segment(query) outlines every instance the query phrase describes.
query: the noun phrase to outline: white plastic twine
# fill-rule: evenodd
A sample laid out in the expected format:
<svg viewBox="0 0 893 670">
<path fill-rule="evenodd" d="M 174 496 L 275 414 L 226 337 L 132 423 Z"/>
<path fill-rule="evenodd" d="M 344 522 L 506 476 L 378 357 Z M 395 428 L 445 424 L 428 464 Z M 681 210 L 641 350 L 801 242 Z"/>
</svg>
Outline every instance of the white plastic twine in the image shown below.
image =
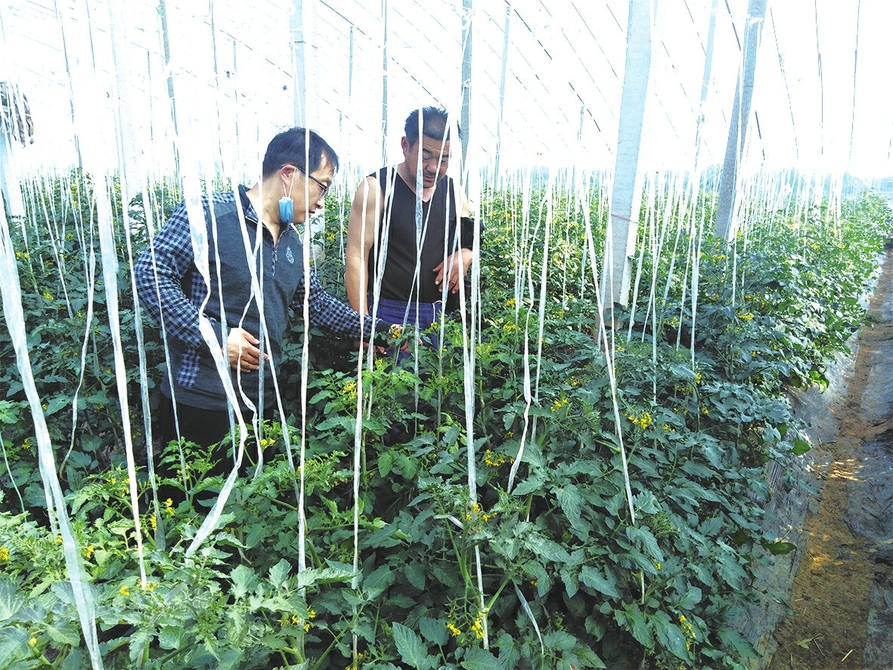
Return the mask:
<svg viewBox="0 0 893 670">
<path fill-rule="evenodd" d="M 0 289 L 3 311 L 16 354 L 16 361 L 33 418 L 38 448 L 39 470 L 48 501 L 48 507 L 53 525 L 57 527 L 62 540 L 63 553 L 84 638 L 94 670 L 101 670 L 103 666 L 98 644 L 95 616 L 95 605 L 91 588 L 87 580 L 79 548 L 69 519 L 55 465 L 52 446 L 40 399 L 34 379 L 27 345 L 19 279 L 16 268 L 14 251 L 4 209 L 0 206 Z"/>
<path fill-rule="evenodd" d="M 183 177 L 183 189 L 187 196 L 185 201 L 189 221 L 195 266 L 201 274 L 210 290 L 209 248 L 205 217 L 198 191 L 189 189 L 193 180 Z M 239 444 L 234 465 L 209 513 L 203 521 L 191 543 L 184 554 L 190 558 L 208 536 L 216 527 L 226 502 L 231 492 L 241 464 L 247 438 L 247 429 L 241 412 L 234 412 L 239 428 Z M 237 408 L 239 404 L 231 379 L 229 362 L 224 356 L 223 343 L 219 342 L 213 327 L 203 312 L 210 297 L 208 292 L 199 310 L 199 330 L 213 358 L 230 405 Z"/>
<path fill-rule="evenodd" d="M 102 264 L 103 280 L 105 292 L 106 305 L 113 345 L 116 385 L 121 413 L 131 508 L 133 519 L 141 584 L 144 589 L 146 585 L 146 576 L 136 474 L 127 390 L 127 371 L 124 359 L 121 335 L 117 286 L 118 272 L 118 264 L 114 236 L 111 208 L 108 193 L 105 188 L 94 189 Z"/>
<path fill-rule="evenodd" d="M 605 319 L 600 316 L 597 320 L 598 324 L 598 337 L 606 357 L 606 371 L 608 375 L 615 423 L 615 429 L 622 466 L 627 502 L 630 514 L 630 524 L 635 526 L 636 518 L 625 446 L 623 438 L 621 418 L 617 396 L 617 390 L 615 370 L 615 351 L 613 345 L 613 327 L 611 343 L 608 342 Z M 586 243 L 589 249 L 589 254 L 593 285 L 596 289 L 597 311 L 598 315 L 605 315 L 605 310 L 601 295 L 596 253 L 592 231 L 588 198 L 588 194 L 578 192 L 577 196 L 581 201 L 585 225 L 585 231 Z M 613 308 L 610 315 L 613 321 Z"/>
</svg>

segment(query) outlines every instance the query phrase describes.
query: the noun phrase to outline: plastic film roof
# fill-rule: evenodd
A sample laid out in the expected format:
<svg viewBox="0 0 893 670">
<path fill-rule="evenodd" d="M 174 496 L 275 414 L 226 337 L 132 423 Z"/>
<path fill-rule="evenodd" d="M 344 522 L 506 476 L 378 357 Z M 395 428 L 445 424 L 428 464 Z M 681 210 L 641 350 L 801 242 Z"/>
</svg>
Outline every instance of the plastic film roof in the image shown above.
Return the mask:
<svg viewBox="0 0 893 670">
<path fill-rule="evenodd" d="M 341 154 L 343 162 L 360 170 L 374 169 L 384 159 L 397 162 L 404 118 L 412 107 L 436 103 L 461 116 L 464 92 L 468 92 L 468 167 L 502 169 L 534 165 L 611 169 L 616 151 L 626 52 L 628 1 L 462 0 L 447 2 L 412 0 L 259 0 L 248 5 L 227 0 L 184 1 L 4 0 L 0 4 L 0 79 L 16 83 L 29 99 L 36 129 L 35 144 L 15 154 L 22 171 L 75 164 L 94 152 L 88 163 L 118 165 L 117 147 L 130 171 L 171 174 L 176 158 L 205 172 L 251 172 L 268 139 L 279 129 L 301 122 L 320 131 Z M 797 167 L 811 171 L 881 174 L 889 172 L 893 119 L 884 100 L 883 64 L 891 61 L 893 46 L 887 34 L 893 13 L 887 0 L 769 0 L 762 27 L 749 136 L 744 161 L 751 169 Z M 655 0 L 650 3 L 652 47 L 643 155 L 649 169 L 691 169 L 697 153 L 701 166 L 722 163 L 749 10 L 746 0 Z M 464 39 L 471 38 L 470 80 L 463 81 Z"/>
</svg>

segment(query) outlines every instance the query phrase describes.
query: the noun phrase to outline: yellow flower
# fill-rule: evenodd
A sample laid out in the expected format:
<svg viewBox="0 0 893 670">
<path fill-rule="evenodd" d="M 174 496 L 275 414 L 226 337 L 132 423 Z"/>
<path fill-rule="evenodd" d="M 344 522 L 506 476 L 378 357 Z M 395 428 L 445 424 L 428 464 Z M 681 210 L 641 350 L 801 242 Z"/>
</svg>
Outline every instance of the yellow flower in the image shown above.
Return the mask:
<svg viewBox="0 0 893 670">
<path fill-rule="evenodd" d="M 63 539 L 60 533 L 56 538 L 56 543 L 58 544 L 62 544 L 63 540 Z"/>
<path fill-rule="evenodd" d="M 495 453 L 491 450 L 487 449 L 485 453 L 485 458 L 484 460 L 485 464 L 491 467 L 497 467 L 501 465 L 506 462 L 507 458 L 505 455 L 499 453 Z"/>
<path fill-rule="evenodd" d="M 37 641 L 36 637 L 31 637 L 28 643 L 30 645 L 29 646 L 33 647 L 37 645 Z"/>
<path fill-rule="evenodd" d="M 628 415 L 628 419 L 635 425 L 644 430 L 651 424 L 653 420 L 650 414 L 646 412 L 642 414 L 642 416 L 638 417 L 632 414 Z"/>
<path fill-rule="evenodd" d="M 125 597 L 129 597 L 130 595 L 130 591 L 128 586 L 125 585 L 120 587 L 119 592 L 120 595 Z"/>
<path fill-rule="evenodd" d="M 4 547 L 0 547 L 0 561 L 7 561 L 9 558 L 9 552 L 8 548 Z"/>
<path fill-rule="evenodd" d="M 91 558 L 94 553 L 95 550 L 93 545 L 89 545 L 84 549 L 84 554 L 85 558 Z"/>
<path fill-rule="evenodd" d="M 350 402 L 356 401 L 357 395 L 357 382 L 354 380 L 347 382 L 343 388 L 342 393 L 347 397 Z"/>
<path fill-rule="evenodd" d="M 452 624 L 453 623 L 448 622 L 446 625 L 450 632 L 451 632 L 452 636 L 457 637 L 461 634 L 461 630 Z"/>
</svg>

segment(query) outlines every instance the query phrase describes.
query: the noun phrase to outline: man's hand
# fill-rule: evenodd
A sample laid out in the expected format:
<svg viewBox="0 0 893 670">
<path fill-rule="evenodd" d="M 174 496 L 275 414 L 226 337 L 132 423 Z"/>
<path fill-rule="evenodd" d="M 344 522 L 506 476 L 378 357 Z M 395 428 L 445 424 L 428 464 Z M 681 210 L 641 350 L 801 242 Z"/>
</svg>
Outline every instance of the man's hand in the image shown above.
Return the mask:
<svg viewBox="0 0 893 670">
<path fill-rule="evenodd" d="M 261 353 L 258 347 L 259 340 L 242 328 L 233 328 L 229 333 L 227 340 L 227 346 L 229 362 L 232 368 L 239 369 L 243 372 L 259 370 Z M 269 358 L 265 353 L 264 360 Z"/>
<path fill-rule="evenodd" d="M 462 248 L 457 251 L 448 257 L 445 262 L 442 262 L 433 269 L 436 274 L 435 281 L 436 285 L 442 289 L 442 284 L 446 276 L 448 284 L 448 292 L 453 293 L 458 292 L 460 282 L 471 266 L 474 258 L 474 252 L 470 249 Z"/>
</svg>

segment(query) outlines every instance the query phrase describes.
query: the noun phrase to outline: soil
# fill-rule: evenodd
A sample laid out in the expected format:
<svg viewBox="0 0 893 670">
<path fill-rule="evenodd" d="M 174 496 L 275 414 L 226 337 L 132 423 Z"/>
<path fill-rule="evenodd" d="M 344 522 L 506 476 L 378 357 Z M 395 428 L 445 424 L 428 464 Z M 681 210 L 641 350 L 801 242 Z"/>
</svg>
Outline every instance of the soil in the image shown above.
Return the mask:
<svg viewBox="0 0 893 670">
<path fill-rule="evenodd" d="M 804 524 L 807 540 L 794 581 L 789 615 L 781 619 L 774 633 L 778 648 L 768 666 L 769 670 L 818 670 L 834 668 L 893 668 L 893 651 L 877 648 L 878 639 L 887 645 L 889 636 L 890 599 L 884 600 L 884 591 L 893 581 L 890 523 L 893 512 L 890 507 L 891 471 L 878 466 L 877 453 L 892 463 L 889 445 L 893 443 L 893 417 L 886 399 L 893 387 L 890 359 L 893 353 L 893 319 L 888 314 L 893 303 L 893 254 L 888 252 L 882 275 L 869 308 L 869 320 L 861 329 L 853 376 L 848 382 L 846 397 L 834 407 L 839 429 L 835 440 L 817 446 L 819 461 L 827 464 L 818 504 L 814 502 Z M 855 517 L 871 518 L 881 532 L 867 537 Z M 879 405 L 872 387 L 881 389 Z M 866 401 L 866 390 L 874 394 L 874 400 Z M 872 487 L 867 504 L 864 487 Z M 882 594 L 878 605 L 878 585 Z M 879 451 L 871 446 L 882 445 Z"/>
</svg>

